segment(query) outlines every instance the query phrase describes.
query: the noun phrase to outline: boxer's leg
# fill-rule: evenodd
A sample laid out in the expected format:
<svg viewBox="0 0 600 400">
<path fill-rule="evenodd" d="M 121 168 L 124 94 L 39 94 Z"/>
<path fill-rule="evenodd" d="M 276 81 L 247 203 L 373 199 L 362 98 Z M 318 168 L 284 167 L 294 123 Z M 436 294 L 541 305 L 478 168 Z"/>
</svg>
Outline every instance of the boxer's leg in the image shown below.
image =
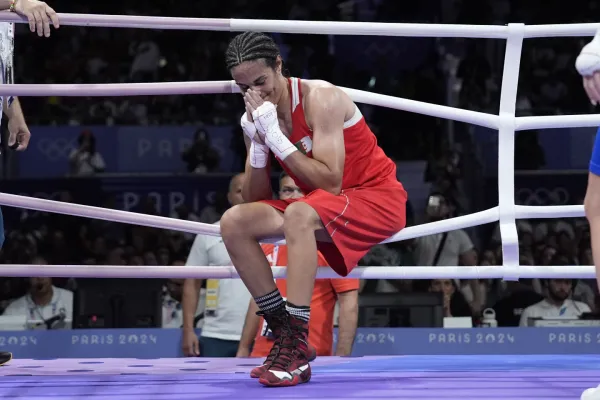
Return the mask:
<svg viewBox="0 0 600 400">
<path fill-rule="evenodd" d="M 235 206 L 227 210 L 223 215 L 220 222 L 221 233 L 223 240 L 233 264 L 252 296 L 257 299 L 275 291 L 276 287 L 270 265 L 258 241 L 265 238 L 283 236 L 283 213 L 264 203 L 248 203 Z"/>
<path fill-rule="evenodd" d="M 272 354 L 268 368 L 260 377 L 259 382 L 267 386 L 291 386 L 307 382 L 311 379 L 311 371 L 309 363 L 316 355 L 314 348 L 308 344 L 310 308 L 318 262 L 317 249 L 317 239 L 327 241 L 331 240 L 323 225 L 317 212 L 312 206 L 300 200 L 291 204 L 285 209 L 283 227 L 288 250 L 287 297 L 287 303 L 286 307 L 289 314 L 288 331 L 280 337 L 276 343 L 277 352 Z"/>
<path fill-rule="evenodd" d="M 301 201 L 289 205 L 284 212 L 284 233 L 288 248 L 287 301 L 293 306 L 304 308 L 310 307 L 318 263 L 316 234 L 321 239 L 330 239 L 316 211 L 308 204 Z M 308 320 L 309 315 L 298 314 Z M 287 309 L 294 315 L 296 311 Z"/>
</svg>

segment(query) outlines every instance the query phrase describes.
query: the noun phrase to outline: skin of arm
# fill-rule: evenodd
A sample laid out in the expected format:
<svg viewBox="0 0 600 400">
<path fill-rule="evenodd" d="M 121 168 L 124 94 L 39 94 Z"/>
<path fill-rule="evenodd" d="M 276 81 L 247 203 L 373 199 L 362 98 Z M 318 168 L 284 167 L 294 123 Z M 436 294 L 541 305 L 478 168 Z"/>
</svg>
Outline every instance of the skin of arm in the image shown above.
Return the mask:
<svg viewBox="0 0 600 400">
<path fill-rule="evenodd" d="M 338 294 L 339 310 L 339 319 L 338 338 L 335 355 L 338 356 L 347 356 L 351 355 L 357 327 L 358 317 L 358 290 L 352 290 Z"/>
<path fill-rule="evenodd" d="M 305 99 L 305 110 L 307 118 L 307 122 L 313 131 L 313 139 L 312 158 L 308 157 L 297 150 L 286 158 L 284 162 L 299 180 L 312 189 L 321 189 L 336 195 L 340 194 L 341 190 L 345 159 L 345 152 L 343 128 L 346 112 L 346 101 L 350 101 L 337 87 L 318 87 L 311 90 Z"/>
</svg>

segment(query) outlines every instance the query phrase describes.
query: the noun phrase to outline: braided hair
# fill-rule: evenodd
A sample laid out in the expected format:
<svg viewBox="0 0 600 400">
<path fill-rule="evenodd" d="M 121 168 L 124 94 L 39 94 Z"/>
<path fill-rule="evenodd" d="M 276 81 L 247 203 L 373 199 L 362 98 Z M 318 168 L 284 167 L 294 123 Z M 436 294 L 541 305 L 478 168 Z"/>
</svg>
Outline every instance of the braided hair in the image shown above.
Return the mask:
<svg viewBox="0 0 600 400">
<path fill-rule="evenodd" d="M 280 54 L 279 48 L 272 38 L 264 33 L 256 32 L 244 32 L 234 37 L 229 44 L 225 54 L 226 64 L 228 71 L 246 61 L 251 61 L 263 59 L 267 65 L 272 68 L 276 67 L 277 58 Z"/>
</svg>

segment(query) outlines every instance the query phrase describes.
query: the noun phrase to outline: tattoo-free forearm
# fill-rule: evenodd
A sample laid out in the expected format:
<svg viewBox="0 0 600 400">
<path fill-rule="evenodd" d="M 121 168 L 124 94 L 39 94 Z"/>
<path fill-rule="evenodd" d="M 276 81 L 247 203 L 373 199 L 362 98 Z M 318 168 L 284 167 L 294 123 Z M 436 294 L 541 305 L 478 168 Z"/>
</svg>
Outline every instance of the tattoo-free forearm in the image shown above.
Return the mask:
<svg viewBox="0 0 600 400">
<path fill-rule="evenodd" d="M 346 298 L 340 297 L 339 302 L 340 307 L 339 309 L 338 338 L 335 355 L 338 356 L 346 356 L 351 355 L 356 333 L 358 318 L 358 307 L 357 292 L 352 292 L 356 295 L 351 295 Z"/>
<path fill-rule="evenodd" d="M 9 97 L 5 96 L 3 102 L 3 109 L 4 113 L 8 118 L 9 120 L 18 119 L 22 119 L 24 122 L 25 118 L 18 98 L 15 98 L 10 106 L 8 104 L 8 98 Z"/>
<path fill-rule="evenodd" d="M 196 279 L 185 279 L 183 286 L 182 304 L 183 324 L 183 330 L 194 330 L 195 326 L 194 323 L 195 315 L 198 305 L 202 280 Z"/>
<path fill-rule="evenodd" d="M 308 157 L 298 151 L 285 158 L 284 162 L 298 179 L 313 190 L 317 189 L 321 189 L 336 195 L 340 194 L 342 181 L 338 175 L 331 171 L 327 165 L 317 160 Z"/>
</svg>

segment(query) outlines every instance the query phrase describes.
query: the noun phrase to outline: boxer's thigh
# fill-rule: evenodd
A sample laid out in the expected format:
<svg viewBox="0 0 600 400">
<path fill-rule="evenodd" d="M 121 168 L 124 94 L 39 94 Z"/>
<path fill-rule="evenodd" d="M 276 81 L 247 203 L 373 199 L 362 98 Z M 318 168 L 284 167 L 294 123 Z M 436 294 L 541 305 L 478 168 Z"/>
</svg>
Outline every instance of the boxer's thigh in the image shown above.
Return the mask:
<svg viewBox="0 0 600 400">
<path fill-rule="evenodd" d="M 241 235 L 246 236 L 250 236 L 257 239 L 262 239 L 274 237 L 283 236 L 283 226 L 284 222 L 283 211 L 287 205 L 284 201 L 278 208 L 270 202 L 255 202 L 237 205 L 227 210 L 223 215 L 220 221 L 221 233 L 224 239 Z M 283 207 L 282 211 L 278 210 Z"/>
</svg>

